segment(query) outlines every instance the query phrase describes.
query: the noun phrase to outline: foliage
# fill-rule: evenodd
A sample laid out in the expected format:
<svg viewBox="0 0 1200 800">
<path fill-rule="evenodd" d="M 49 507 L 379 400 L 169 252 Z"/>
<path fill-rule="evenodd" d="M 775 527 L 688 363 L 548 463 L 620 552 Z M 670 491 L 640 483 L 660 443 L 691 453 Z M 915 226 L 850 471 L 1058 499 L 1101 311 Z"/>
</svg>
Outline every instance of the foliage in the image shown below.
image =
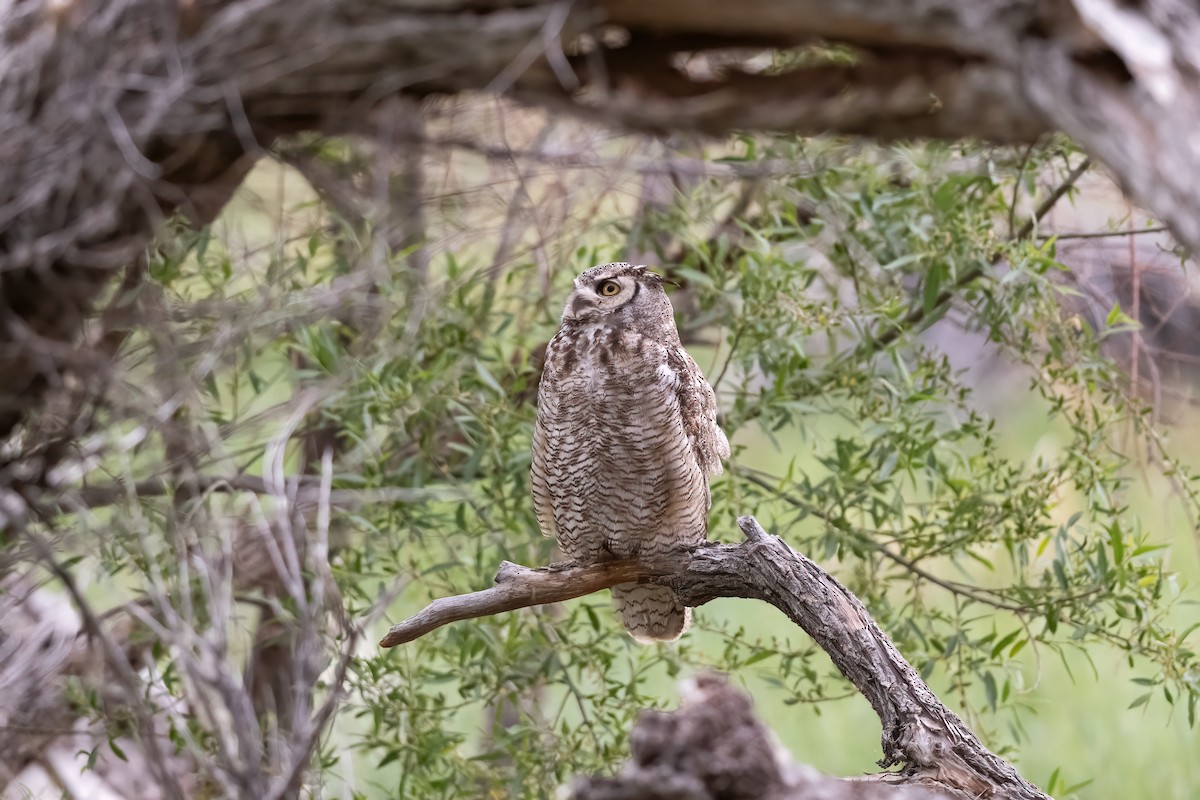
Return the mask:
<svg viewBox="0 0 1200 800">
<path fill-rule="evenodd" d="M 735 455 L 714 488 L 713 537 L 731 538 L 735 514 L 748 513 L 835 572 L 867 605 L 904 654 L 1002 750 L 1020 740 L 1020 723 L 1044 654 L 1127 653 L 1128 672 L 1112 679 L 1146 684 L 1135 705 L 1178 705 L 1191 722 L 1200 690 L 1200 669 L 1175 606 L 1182 592 L 1161 561 L 1166 536 L 1150 534 L 1130 509 L 1129 429 L 1180 487 L 1179 499 L 1195 511 L 1193 480 L 1171 457 L 1165 428 L 1099 346 L 1133 322 L 1118 312 L 1095 328 L 1065 310 L 1073 285 L 1054 243 L 1020 227 L 1082 158 L 1061 140 L 1021 151 L 935 144 L 868 147 L 855 141 L 739 137 L 682 159 L 707 175 L 678 187 L 670 201 L 634 210 L 607 181 L 518 166 L 512 209 L 497 207 L 501 183 L 485 158 L 427 152 L 424 232 L 398 245 L 385 213 L 357 220 L 319 186 L 315 199 L 291 183 L 260 212 L 242 201 L 212 230 L 172 229 L 153 254 L 137 302 L 157 312 L 158 326 L 128 338 L 92 447 L 69 486 L 134 486 L 103 508 L 68 503 L 40 528 L 93 584 L 91 598 L 101 610 L 127 598 L 150 598 L 157 615 L 175 608 L 181 630 L 150 659 L 168 692 L 196 709 L 211 692 L 189 680 L 180 659 L 215 657 L 239 687 L 238 665 L 256 640 L 256 607 L 293 622 L 317 619 L 320 594 L 310 567 L 292 594 L 236 584 L 231 543 L 247 525 L 292 521 L 301 561 L 326 545 L 339 608 L 370 627 L 348 662 L 347 692 L 309 780 L 366 797 L 544 797 L 573 774 L 609 771 L 628 753 L 627 733 L 638 710 L 667 702 L 666 681 L 705 665 L 766 683 L 759 704 L 821 704 L 848 693 L 800 632 L 721 616 L 718 602 L 698 612 L 698 630 L 676 646 L 640 647 L 621 634 L 603 596 L 453 626 L 393 652 L 374 649 L 383 611 L 400 618 L 434 597 L 486 587 L 501 559 L 537 565 L 554 559 L 551 543 L 537 536 L 527 483 L 539 346 L 554 332 L 560 301 L 576 272 L 634 249 L 656 251 L 673 280 L 683 336 L 716 387 Z M 205 780 L 231 786 L 238 764 L 222 765 L 221 719 L 182 714 L 174 745 L 206 753 Z M 379 163 L 345 143 L 318 143 L 303 156 L 340 174 L 345 184 L 370 183 Z M 330 624 L 309 642 L 325 656 L 313 665 L 319 706 L 351 626 Z M 283 513 L 288 474 L 324 484 L 339 500 Z M 1043 415 L 1054 444 L 1031 451 L 1013 430 L 1026 417 Z M 206 478 L 263 475 L 266 492 L 226 491 Z M 976 363 L 991 353 L 992 367 L 965 369 L 946 352 L 948 340 L 966 341 Z M 500 236 L 520 242 L 498 261 L 489 249 Z M 135 491 L 160 476 L 175 481 L 169 492 Z M 222 577 L 194 573 L 199 563 L 231 570 Z M 626 189 L 644 176 L 624 172 Z"/>
</svg>

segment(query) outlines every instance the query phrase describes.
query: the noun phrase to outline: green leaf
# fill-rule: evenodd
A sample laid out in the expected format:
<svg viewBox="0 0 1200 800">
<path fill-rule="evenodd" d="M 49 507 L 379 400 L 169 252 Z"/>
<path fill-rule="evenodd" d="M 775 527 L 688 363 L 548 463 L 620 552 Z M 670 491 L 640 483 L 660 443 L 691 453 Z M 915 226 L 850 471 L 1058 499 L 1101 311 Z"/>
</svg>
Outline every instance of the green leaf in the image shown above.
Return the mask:
<svg viewBox="0 0 1200 800">
<path fill-rule="evenodd" d="M 928 270 L 923 283 L 922 306 L 926 313 L 932 312 L 937 305 L 943 280 L 945 276 L 945 266 L 940 262 L 934 262 Z"/>
<path fill-rule="evenodd" d="M 1146 704 L 1151 699 L 1151 693 L 1145 693 L 1136 698 L 1128 707 L 1128 709 L 1136 708 Z"/>
<path fill-rule="evenodd" d="M 1021 628 L 1011 632 L 999 640 L 992 648 L 990 654 L 991 658 L 996 658 L 1021 633 Z"/>
<path fill-rule="evenodd" d="M 997 688 L 994 678 L 990 672 L 985 672 L 981 675 L 985 693 L 985 697 L 990 708 L 995 711 L 997 707 Z"/>
</svg>

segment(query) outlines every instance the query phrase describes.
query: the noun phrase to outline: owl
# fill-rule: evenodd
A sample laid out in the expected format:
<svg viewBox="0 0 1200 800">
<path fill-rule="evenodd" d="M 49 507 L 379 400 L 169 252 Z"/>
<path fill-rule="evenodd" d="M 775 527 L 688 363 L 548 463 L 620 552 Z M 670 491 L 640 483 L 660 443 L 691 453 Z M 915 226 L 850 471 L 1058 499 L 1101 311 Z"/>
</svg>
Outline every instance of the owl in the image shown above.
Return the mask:
<svg viewBox="0 0 1200 800">
<path fill-rule="evenodd" d="M 663 278 L 642 266 L 616 262 L 594 267 L 576 277 L 557 332 L 549 343 L 539 393 L 532 451 L 532 495 L 541 532 L 555 538 L 566 556 L 581 565 L 616 559 L 643 558 L 705 541 L 710 503 L 709 476 L 720 473 L 730 445 L 716 421 L 717 406 L 713 390 L 681 344 Z M 676 640 L 690 625 L 691 612 L 668 587 L 625 583 L 612 588 L 615 608 L 629 634 L 641 642 Z"/>
</svg>

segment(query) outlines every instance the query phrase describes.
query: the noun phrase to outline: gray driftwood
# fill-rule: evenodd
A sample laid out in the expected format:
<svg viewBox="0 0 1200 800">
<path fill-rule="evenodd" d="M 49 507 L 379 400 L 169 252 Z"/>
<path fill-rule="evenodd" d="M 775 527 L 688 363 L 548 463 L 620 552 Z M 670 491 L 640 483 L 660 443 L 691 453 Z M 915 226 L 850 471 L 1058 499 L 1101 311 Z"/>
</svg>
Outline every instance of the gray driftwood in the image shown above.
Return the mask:
<svg viewBox="0 0 1200 800">
<path fill-rule="evenodd" d="M 819 566 L 764 530 L 752 516 L 743 516 L 737 521 L 747 540 L 737 545 L 708 544 L 648 562 L 623 561 L 581 567 L 565 563 L 535 570 L 504 562 L 496 576 L 497 586 L 479 592 L 437 600 L 415 616 L 392 627 L 380 644 L 385 647 L 409 642 L 448 623 L 576 597 L 632 580 L 670 585 L 688 606 L 699 606 L 720 597 L 756 598 L 777 607 L 814 639 L 842 673 L 870 702 L 882 723 L 882 767 L 902 766 L 900 771 L 879 778 L 932 787 L 970 797 L 1000 797 L 1033 800 L 1047 797 L 1004 761 L 988 750 L 964 723 L 937 698 L 853 594 Z M 599 782 L 579 796 L 589 798 L 735 798 L 767 795 L 710 792 L 706 794 L 618 793 L 614 785 Z M 802 793 L 784 793 L 777 797 L 875 797 L 883 794 L 815 794 L 816 786 L 807 786 Z M 654 723 L 642 723 L 643 754 L 653 750 Z M 781 792 L 790 784 L 758 775 Z M 637 773 L 638 748 L 636 741 L 630 775 Z M 645 783 L 643 775 L 629 778 L 629 787 Z M 713 734 L 708 740 L 714 747 L 724 739 Z M 856 782 L 853 792 L 868 792 Z M 712 758 L 687 763 L 715 763 Z M 746 758 L 758 758 L 750 747 Z"/>
</svg>

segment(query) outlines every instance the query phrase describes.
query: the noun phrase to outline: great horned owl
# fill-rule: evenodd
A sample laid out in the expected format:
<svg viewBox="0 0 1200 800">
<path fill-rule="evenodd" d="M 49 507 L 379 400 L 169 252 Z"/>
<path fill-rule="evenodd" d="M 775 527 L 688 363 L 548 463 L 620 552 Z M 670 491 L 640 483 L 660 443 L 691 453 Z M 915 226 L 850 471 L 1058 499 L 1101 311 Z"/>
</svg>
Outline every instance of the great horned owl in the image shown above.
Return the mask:
<svg viewBox="0 0 1200 800">
<path fill-rule="evenodd" d="M 730 445 L 716 422 L 715 393 L 681 343 L 662 278 L 642 266 L 614 262 L 589 269 L 576 278 L 558 331 L 548 346 L 539 393 L 532 457 L 532 493 L 542 533 L 555 537 L 567 557 L 584 564 L 612 559 L 644 557 L 706 540 L 710 475 L 720 473 Z M 689 625 L 691 613 L 669 588 L 626 583 L 612 589 L 616 609 L 630 635 L 642 642 L 677 639 Z"/>
</svg>

